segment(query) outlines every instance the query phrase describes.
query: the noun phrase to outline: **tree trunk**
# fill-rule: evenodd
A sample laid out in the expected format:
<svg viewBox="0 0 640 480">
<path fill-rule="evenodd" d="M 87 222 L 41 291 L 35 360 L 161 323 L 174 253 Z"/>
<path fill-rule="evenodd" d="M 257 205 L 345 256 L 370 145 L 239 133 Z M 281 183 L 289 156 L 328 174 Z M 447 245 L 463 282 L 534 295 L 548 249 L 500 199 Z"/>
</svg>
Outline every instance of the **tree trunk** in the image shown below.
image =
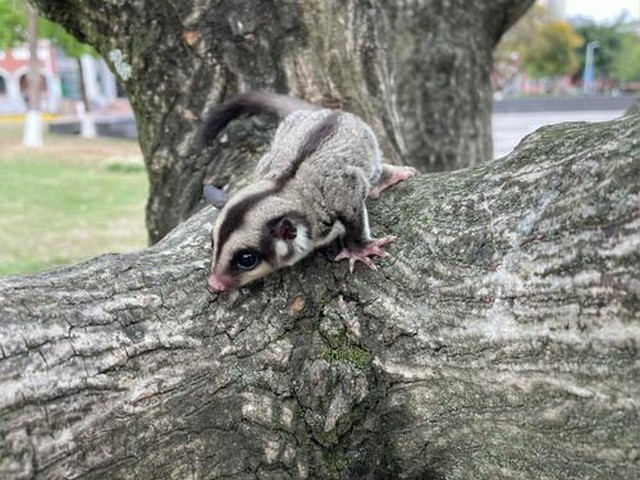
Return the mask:
<svg viewBox="0 0 640 480">
<path fill-rule="evenodd" d="M 405 161 L 429 171 L 458 169 L 484 161 L 492 157 L 491 117 L 492 109 L 492 89 L 490 76 L 493 64 L 491 52 L 503 34 L 536 0 L 469 1 L 465 0 L 387 0 L 388 10 L 393 12 L 394 53 L 397 69 L 395 86 L 406 149 Z"/>
<path fill-rule="evenodd" d="M 152 248 L 134 254 L 105 256 L 43 274 L 0 279 L 0 477 L 6 479 L 42 478 L 183 479 L 187 478 L 292 479 L 629 479 L 638 477 L 640 292 L 640 114 L 601 124 L 576 123 L 544 128 L 527 138 L 512 155 L 465 170 L 414 177 L 370 205 L 374 234 L 397 233 L 391 258 L 376 272 L 360 268 L 350 276 L 345 264 L 334 264 L 329 253 L 320 253 L 235 294 L 212 295 L 206 288 L 212 209 L 197 214 Z"/>
<path fill-rule="evenodd" d="M 420 0 L 410 1 L 368 0 L 285 2 L 266 0 L 241 0 L 165 2 L 107 0 L 99 2 L 33 0 L 43 15 L 60 23 L 99 51 L 120 78 L 133 105 L 151 184 L 146 221 L 152 244 L 200 208 L 203 182 L 225 185 L 241 180 L 264 149 L 271 129 L 255 121 L 236 124 L 223 142 L 201 152 L 193 142 L 203 118 L 221 101 L 241 89 L 260 88 L 289 93 L 331 107 L 341 106 L 363 117 L 377 132 L 389 162 L 414 164 L 424 170 L 461 167 L 489 158 L 491 152 L 490 125 L 491 101 L 489 75 L 492 48 L 500 36 L 534 0 L 464 1 Z"/>
<path fill-rule="evenodd" d="M 27 9 L 27 28 L 29 52 L 29 66 L 27 82 L 27 107 L 29 111 L 41 111 L 41 101 L 40 96 L 41 90 L 40 79 L 41 77 L 38 54 L 38 42 L 37 13 L 30 5 Z"/>
</svg>

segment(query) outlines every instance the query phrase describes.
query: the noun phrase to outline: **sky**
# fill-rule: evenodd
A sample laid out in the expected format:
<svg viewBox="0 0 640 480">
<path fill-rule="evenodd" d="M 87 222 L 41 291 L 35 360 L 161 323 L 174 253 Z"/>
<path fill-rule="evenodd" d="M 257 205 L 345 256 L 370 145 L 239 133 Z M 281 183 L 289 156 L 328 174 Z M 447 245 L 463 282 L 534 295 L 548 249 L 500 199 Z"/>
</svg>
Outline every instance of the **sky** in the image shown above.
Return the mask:
<svg viewBox="0 0 640 480">
<path fill-rule="evenodd" d="M 567 18 L 579 15 L 591 17 L 598 21 L 611 20 L 615 19 L 625 9 L 637 20 L 640 16 L 640 0 L 566 0 L 566 14 Z"/>
</svg>

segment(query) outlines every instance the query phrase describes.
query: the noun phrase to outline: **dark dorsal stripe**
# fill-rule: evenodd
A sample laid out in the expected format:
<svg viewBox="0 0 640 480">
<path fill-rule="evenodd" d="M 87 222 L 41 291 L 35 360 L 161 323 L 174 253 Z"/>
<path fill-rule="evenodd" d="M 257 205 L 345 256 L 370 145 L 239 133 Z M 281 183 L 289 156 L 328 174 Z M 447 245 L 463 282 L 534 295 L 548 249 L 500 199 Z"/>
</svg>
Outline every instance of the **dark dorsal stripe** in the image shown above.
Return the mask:
<svg viewBox="0 0 640 480">
<path fill-rule="evenodd" d="M 331 136 L 336 128 L 339 117 L 338 112 L 334 111 L 329 114 L 321 123 L 311 130 L 308 133 L 296 156 L 289 167 L 283 171 L 281 175 L 276 180 L 281 189 L 287 181 L 294 177 L 303 161 L 315 153 L 325 140 Z"/>
<path fill-rule="evenodd" d="M 332 135 L 337 125 L 339 117 L 338 112 L 332 112 L 318 125 L 309 131 L 290 167 L 285 170 L 276 180 L 274 187 L 248 196 L 229 209 L 220 227 L 217 245 L 214 246 L 216 250 L 216 258 L 218 258 L 222 247 L 233 232 L 243 225 L 247 211 L 265 198 L 282 190 L 288 181 L 294 177 L 303 161 L 315 153 L 324 141 Z"/>
</svg>

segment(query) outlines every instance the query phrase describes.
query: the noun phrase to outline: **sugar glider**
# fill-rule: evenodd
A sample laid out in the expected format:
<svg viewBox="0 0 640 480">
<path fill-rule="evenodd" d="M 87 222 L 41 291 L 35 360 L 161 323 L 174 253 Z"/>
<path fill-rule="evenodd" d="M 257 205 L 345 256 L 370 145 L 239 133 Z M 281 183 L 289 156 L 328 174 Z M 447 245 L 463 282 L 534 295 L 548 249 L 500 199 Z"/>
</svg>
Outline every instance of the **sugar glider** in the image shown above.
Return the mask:
<svg viewBox="0 0 640 480">
<path fill-rule="evenodd" d="M 357 116 L 340 110 L 325 109 L 288 96 L 259 91 L 251 91 L 240 95 L 220 107 L 206 120 L 200 133 L 200 141 L 203 146 L 211 142 L 230 121 L 242 115 L 270 113 L 282 118 L 269 151 L 260 160 L 256 169 L 254 182 L 229 197 L 222 190 L 210 185 L 204 187 L 204 197 L 220 210 L 212 234 L 213 258 L 208 284 L 214 292 L 232 290 L 254 281 L 278 269 L 294 264 L 316 249 L 340 238 L 343 248 L 334 260 L 348 259 L 351 273 L 357 260 L 376 270 L 370 256 L 389 257 L 382 247 L 396 239 L 390 235 L 376 240 L 371 237 L 365 203 L 366 197 L 377 198 L 383 190 L 415 174 L 415 168 L 394 166 L 383 163 L 377 140 L 371 128 Z"/>
</svg>

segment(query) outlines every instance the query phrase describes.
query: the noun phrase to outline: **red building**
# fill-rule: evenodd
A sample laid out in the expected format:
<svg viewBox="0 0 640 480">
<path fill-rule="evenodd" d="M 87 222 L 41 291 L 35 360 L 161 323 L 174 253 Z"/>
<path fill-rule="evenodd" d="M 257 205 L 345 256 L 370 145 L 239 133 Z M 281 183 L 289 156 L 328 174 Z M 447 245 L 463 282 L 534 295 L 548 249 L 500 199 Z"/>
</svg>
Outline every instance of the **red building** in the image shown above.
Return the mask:
<svg viewBox="0 0 640 480">
<path fill-rule="evenodd" d="M 29 59 L 29 48 L 24 45 L 9 49 L 0 52 L 0 114 L 9 114 L 22 113 L 27 110 Z M 60 106 L 61 96 L 61 88 L 57 63 L 56 52 L 49 40 L 40 40 L 38 47 L 38 58 L 40 77 L 40 107 L 43 112 L 57 112 Z"/>
</svg>

